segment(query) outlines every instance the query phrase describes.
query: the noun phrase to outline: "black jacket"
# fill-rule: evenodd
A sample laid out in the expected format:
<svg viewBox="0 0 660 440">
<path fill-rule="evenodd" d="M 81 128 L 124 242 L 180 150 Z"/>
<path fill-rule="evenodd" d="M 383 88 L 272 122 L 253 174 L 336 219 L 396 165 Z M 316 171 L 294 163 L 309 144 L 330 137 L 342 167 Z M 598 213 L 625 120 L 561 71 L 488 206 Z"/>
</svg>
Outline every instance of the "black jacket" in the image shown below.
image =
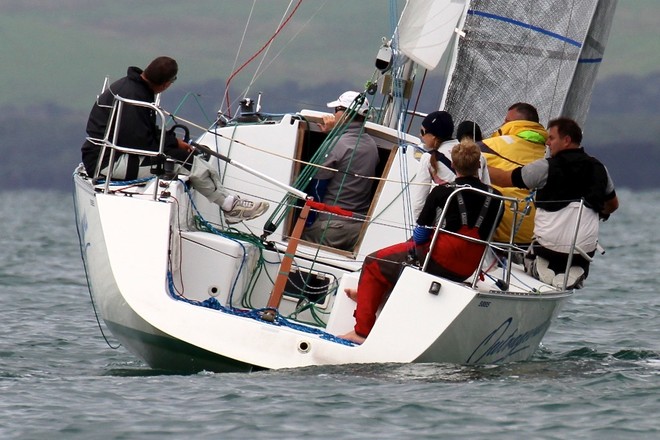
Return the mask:
<svg viewBox="0 0 660 440">
<path fill-rule="evenodd" d="M 437 210 L 443 208 L 449 196 L 453 193 L 457 186 L 470 186 L 487 192 L 489 186 L 483 183 L 476 177 L 457 177 L 454 184 L 449 184 L 437 186 L 431 191 L 416 223 L 421 226 L 435 226 Z M 484 195 L 469 191 L 462 192 L 465 202 L 468 220 L 467 226 L 473 227 L 477 221 L 485 201 Z M 498 199 L 489 205 L 485 218 L 479 228 L 479 235 L 481 239 L 486 239 L 491 230 L 494 223 L 499 222 L 498 212 L 500 204 Z M 445 217 L 446 221 L 445 229 L 454 232 L 458 231 L 462 225 L 461 217 L 456 198 L 454 198 Z M 492 189 L 494 194 L 501 195 L 499 191 Z"/>
<path fill-rule="evenodd" d="M 97 139 L 102 139 L 105 133 L 115 95 L 129 99 L 153 103 L 155 98 L 154 93 L 149 86 L 141 77 L 142 70 L 137 67 L 129 67 L 126 76 L 113 83 L 98 99 L 91 110 L 88 120 L 86 130 L 88 136 Z M 154 111 L 147 108 L 128 105 L 124 105 L 122 113 L 119 136 L 117 142 L 117 146 L 142 149 L 152 151 L 158 151 L 160 136 L 160 130 L 156 123 L 156 115 Z M 93 174 L 102 148 L 86 140 L 82 147 L 82 160 L 89 175 Z M 178 143 L 175 136 L 172 132 L 165 137 L 165 150 L 176 148 Z M 106 152 L 101 168 L 107 166 L 109 159 L 109 151 Z M 109 139 L 112 140 L 112 132 Z M 114 158 L 118 158 L 117 152 Z"/>
<path fill-rule="evenodd" d="M 586 205 L 597 212 L 601 212 L 608 197 L 607 191 L 608 179 L 607 171 L 601 162 L 587 154 L 582 148 L 564 150 L 558 153 L 554 157 L 547 159 L 549 163 L 547 182 L 544 187 L 537 190 L 536 205 L 548 211 L 557 211 L 565 207 L 572 201 L 584 198 Z"/>
</svg>

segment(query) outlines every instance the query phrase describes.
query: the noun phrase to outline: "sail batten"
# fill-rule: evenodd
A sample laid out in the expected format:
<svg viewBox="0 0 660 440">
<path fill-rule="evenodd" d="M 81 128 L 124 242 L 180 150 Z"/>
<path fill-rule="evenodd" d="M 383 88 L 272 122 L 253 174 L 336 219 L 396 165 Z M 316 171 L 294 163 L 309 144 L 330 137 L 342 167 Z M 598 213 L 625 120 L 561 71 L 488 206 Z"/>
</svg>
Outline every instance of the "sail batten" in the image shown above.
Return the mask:
<svg viewBox="0 0 660 440">
<path fill-rule="evenodd" d="M 489 13 L 482 11 L 472 9 L 468 10 L 468 15 L 477 15 L 501 21 L 517 26 L 535 31 L 552 37 L 578 47 L 582 47 L 582 43 L 580 42 L 551 31 L 538 26 L 535 26 L 525 22 L 494 14 Z"/>
</svg>

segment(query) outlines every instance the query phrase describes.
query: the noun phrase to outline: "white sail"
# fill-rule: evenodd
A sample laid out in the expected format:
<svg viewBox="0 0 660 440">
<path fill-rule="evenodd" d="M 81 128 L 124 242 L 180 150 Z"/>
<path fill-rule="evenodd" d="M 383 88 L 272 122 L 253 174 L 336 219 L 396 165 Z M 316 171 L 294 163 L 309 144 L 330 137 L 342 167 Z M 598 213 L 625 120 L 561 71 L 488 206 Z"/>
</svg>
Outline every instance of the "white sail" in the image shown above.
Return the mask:
<svg viewBox="0 0 660 440">
<path fill-rule="evenodd" d="M 465 8 L 467 2 L 463 0 L 409 0 L 400 18 L 398 27 L 399 41 L 399 49 L 412 60 L 430 71 L 436 67 L 446 50 L 451 40 L 459 20 Z"/>
</svg>

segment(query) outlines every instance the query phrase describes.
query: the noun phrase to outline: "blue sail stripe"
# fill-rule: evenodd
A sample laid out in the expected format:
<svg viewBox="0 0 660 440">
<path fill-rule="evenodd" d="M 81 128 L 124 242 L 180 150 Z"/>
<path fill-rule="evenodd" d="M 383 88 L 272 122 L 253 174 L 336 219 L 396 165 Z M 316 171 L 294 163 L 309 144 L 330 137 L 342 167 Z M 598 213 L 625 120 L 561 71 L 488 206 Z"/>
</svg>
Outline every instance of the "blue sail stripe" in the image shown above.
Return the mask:
<svg viewBox="0 0 660 440">
<path fill-rule="evenodd" d="M 582 43 L 548 30 L 519 21 L 511 18 L 476 10 L 471 9 L 467 11 L 469 15 L 475 15 L 502 21 L 512 24 L 544 34 L 565 42 L 580 48 L 582 47 Z"/>
<path fill-rule="evenodd" d="M 603 59 L 601 58 L 585 58 L 583 59 L 579 59 L 578 62 L 581 63 L 601 63 Z"/>
</svg>

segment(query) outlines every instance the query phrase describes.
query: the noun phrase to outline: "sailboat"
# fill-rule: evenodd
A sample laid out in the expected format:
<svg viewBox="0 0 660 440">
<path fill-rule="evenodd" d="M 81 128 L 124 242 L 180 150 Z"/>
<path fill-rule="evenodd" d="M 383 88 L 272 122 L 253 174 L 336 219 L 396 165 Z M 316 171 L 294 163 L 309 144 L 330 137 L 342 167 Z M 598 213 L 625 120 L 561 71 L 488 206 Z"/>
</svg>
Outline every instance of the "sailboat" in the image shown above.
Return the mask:
<svg viewBox="0 0 660 440">
<path fill-rule="evenodd" d="M 364 257 L 373 251 L 410 238 L 409 179 L 417 170 L 416 149 L 419 139 L 404 129 L 416 71 L 435 69 L 444 53 L 453 54 L 442 106 L 458 120 L 478 120 L 488 130 L 496 128 L 502 116 L 496 111 L 518 101 L 542 103 L 542 119 L 562 114 L 584 122 L 598 65 L 603 53 L 616 2 L 611 0 L 507 1 L 411 0 L 404 6 L 395 34 L 377 50 L 377 80 L 370 83 L 361 96 L 382 96 L 383 104 L 362 127 L 376 142 L 380 158 L 369 207 L 355 248 L 347 251 L 307 242 L 299 238 L 308 211 L 323 208 L 309 203 L 305 188 L 322 153 L 332 146 L 340 130 L 324 133 L 319 126 L 324 113 L 303 109 L 280 115 L 264 114 L 248 99 L 237 117 L 223 115 L 192 142 L 220 174 L 224 187 L 242 195 L 271 202 L 266 215 L 236 224 L 228 224 L 221 210 L 189 184 L 188 175 L 172 170 L 154 170 L 154 177 L 137 181 L 119 181 L 88 173 L 81 165 L 73 172 L 75 211 L 83 262 L 94 308 L 102 323 L 122 345 L 153 368 L 175 371 L 251 372 L 260 370 L 360 363 L 450 362 L 460 364 L 489 364 L 527 360 L 534 354 L 555 317 L 574 292 L 570 288 L 545 284 L 529 275 L 514 257 L 522 251 L 512 243 L 483 242 L 487 247 L 477 271 L 464 282 L 456 282 L 428 273 L 424 264 L 406 266 L 383 307 L 369 336 L 359 345 L 339 337 L 354 327 L 355 302 L 343 292 L 356 287 Z M 142 105 L 152 109 L 165 127 L 171 115 L 155 103 L 137 103 L 117 96 L 109 125 L 120 131 L 117 115 L 125 105 Z M 135 153 L 121 146 L 109 135 L 94 141 L 111 151 Z"/>
</svg>

